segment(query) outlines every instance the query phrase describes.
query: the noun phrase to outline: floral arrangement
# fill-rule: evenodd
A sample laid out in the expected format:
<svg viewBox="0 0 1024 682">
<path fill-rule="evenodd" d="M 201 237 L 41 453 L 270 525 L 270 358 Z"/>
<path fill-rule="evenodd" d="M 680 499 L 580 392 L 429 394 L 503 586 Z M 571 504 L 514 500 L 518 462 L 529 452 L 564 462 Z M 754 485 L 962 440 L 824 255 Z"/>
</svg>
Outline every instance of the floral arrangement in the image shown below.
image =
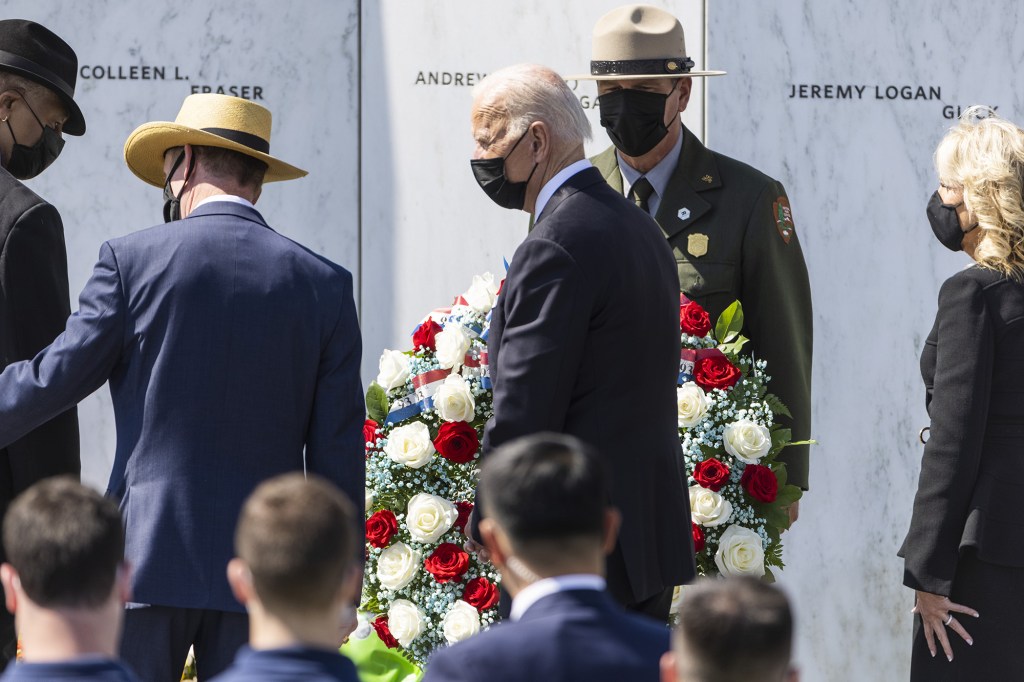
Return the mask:
<svg viewBox="0 0 1024 682">
<path fill-rule="evenodd" d="M 790 431 L 775 423 L 777 415 L 791 416 L 785 405 L 766 389 L 769 379 L 765 361 L 740 353 L 747 340 L 740 335 L 744 316 L 738 300 L 724 311 L 713 329 L 708 314 L 700 305 L 681 296 L 680 319 L 682 350 L 677 395 L 679 433 L 688 479 L 693 535 L 698 571 L 701 575 L 746 575 L 772 579 L 771 567 L 783 568 L 780 534 L 789 527 L 787 507 L 801 497 L 802 491 L 797 486 L 787 485 L 785 464 L 775 459 L 782 449 L 792 444 Z"/>
<path fill-rule="evenodd" d="M 366 443 L 366 514 L 367 560 L 361 611 L 371 614 L 370 624 L 380 640 L 421 667 L 433 650 L 474 635 L 497 619 L 499 574 L 463 548 L 463 531 L 473 507 L 480 442 L 484 425 L 492 413 L 486 343 L 489 315 L 500 289 L 491 273 L 474 277 L 471 288 L 447 309 L 434 311 L 418 325 L 412 337 L 412 351 L 385 350 L 380 359 L 378 376 L 367 392 L 368 419 L 364 431 Z"/>
</svg>

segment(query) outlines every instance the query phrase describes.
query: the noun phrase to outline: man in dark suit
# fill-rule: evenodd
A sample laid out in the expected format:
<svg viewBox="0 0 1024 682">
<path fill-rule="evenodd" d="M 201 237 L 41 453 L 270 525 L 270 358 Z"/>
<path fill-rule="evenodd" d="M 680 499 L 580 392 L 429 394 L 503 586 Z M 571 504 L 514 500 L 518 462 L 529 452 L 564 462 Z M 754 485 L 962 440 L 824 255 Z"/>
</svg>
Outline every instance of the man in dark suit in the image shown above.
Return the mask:
<svg viewBox="0 0 1024 682">
<path fill-rule="evenodd" d="M 604 555 L 614 547 L 619 520 L 619 512 L 607 504 L 609 486 L 614 486 L 605 458 L 572 436 L 538 433 L 501 446 L 484 461 L 479 486 L 487 516 L 479 523 L 483 541 L 501 574 L 503 586 L 513 595 L 511 620 L 435 653 L 427 663 L 424 682 L 567 682 L 577 680 L 591 682 L 638 682 L 658 680 L 660 658 L 669 648 L 669 631 L 664 624 L 624 611 L 603 588 Z"/>
<path fill-rule="evenodd" d="M 583 155 L 583 141 L 591 133 L 581 106 L 560 76 L 540 66 L 520 65 L 496 72 L 478 86 L 471 117 L 476 148 L 472 165 L 480 186 L 502 206 L 522 209 L 536 216 L 535 227 L 515 252 L 490 325 L 489 348 L 494 414 L 484 433 L 483 453 L 524 435 L 550 430 L 575 435 L 598 449 L 612 470 L 611 502 L 622 512 L 620 540 L 608 560 L 608 588 L 620 603 L 659 618 L 667 618 L 673 588 L 695 576 L 690 518 L 677 430 L 676 383 L 681 349 L 674 261 L 656 222 L 610 188 Z"/>
<path fill-rule="evenodd" d="M 124 530 L 117 505 L 71 478 L 63 475 L 37 483 L 16 498 L 3 522 L 3 542 L 9 559 L 0 568 L 7 609 L 16 616 L 23 653 L 22 660 L 9 666 L 0 679 L 5 682 L 98 680 L 102 682 L 136 682 L 136 676 L 115 658 L 125 602 L 130 593 L 130 567 L 124 560 Z"/>
<path fill-rule="evenodd" d="M 228 586 L 224 569 L 232 554 L 232 535 L 243 500 L 263 479 L 289 471 L 317 472 L 356 498 L 364 493 L 363 410 L 359 372 L 361 345 L 352 294 L 352 277 L 346 270 L 273 231 L 254 206 L 265 182 L 301 177 L 305 172 L 269 155 L 271 112 L 256 103 L 223 95 L 203 94 L 187 97 L 175 122 L 146 123 L 131 134 L 124 147 L 128 167 L 147 183 L 164 188 L 166 223 L 103 244 L 96 267 L 64 332 L 32 361 L 12 364 L 0 376 L 0 446 L 78 402 L 109 380 L 119 437 L 107 493 L 119 501 L 126 525 L 126 555 L 135 572 L 121 651 L 126 661 L 146 680 L 178 680 L 190 644 L 194 644 L 199 674 L 205 679 L 226 667 L 247 635 L 247 619 Z"/>
<path fill-rule="evenodd" d="M 781 183 L 746 164 L 709 150 L 679 120 L 689 101 L 692 78 L 724 75 L 723 71 L 698 71 L 687 56 L 682 25 L 671 13 L 648 5 L 625 5 L 602 16 L 594 27 L 590 74 L 570 77 L 597 80 L 602 124 L 615 144 L 591 160 L 615 191 L 627 196 L 655 217 L 675 255 L 679 289 L 706 309 L 713 323 L 727 306 L 740 299 L 744 310 L 744 335 L 752 340 L 747 349 L 768 363 L 770 390 L 781 398 L 793 415 L 789 422 L 795 442 L 809 439 L 811 426 L 812 307 L 808 275 L 786 192 Z M 779 459 L 787 464 L 788 482 L 808 489 L 808 445 L 786 447 Z M 790 507 L 790 520 L 796 520 L 799 502 Z"/>
<path fill-rule="evenodd" d="M 62 221 L 56 210 L 19 181 L 37 176 L 56 159 L 64 143 L 61 134 L 82 135 L 85 130 L 84 117 L 73 99 L 78 60 L 72 48 L 45 27 L 28 20 L 0 19 L 0 218 L 0 371 L 11 362 L 30 359 L 59 334 L 70 312 L 67 260 Z M 72 408 L 0 449 L 0 518 L 11 500 L 38 480 L 60 474 L 80 476 L 79 437 L 76 408 Z M 13 618 L 0 608 L 0 669 L 15 655 L 16 643 Z"/>
<path fill-rule="evenodd" d="M 215 679 L 219 682 L 360 682 L 354 663 L 337 651 L 343 639 L 355 626 L 355 603 L 360 594 L 362 564 L 355 559 L 358 553 L 353 530 L 357 515 L 350 501 L 332 485 L 319 478 L 292 473 L 263 482 L 245 502 L 235 535 L 236 557 L 227 565 L 228 579 L 238 600 L 245 605 L 250 617 L 250 645 L 239 653 L 233 665 Z"/>
</svg>

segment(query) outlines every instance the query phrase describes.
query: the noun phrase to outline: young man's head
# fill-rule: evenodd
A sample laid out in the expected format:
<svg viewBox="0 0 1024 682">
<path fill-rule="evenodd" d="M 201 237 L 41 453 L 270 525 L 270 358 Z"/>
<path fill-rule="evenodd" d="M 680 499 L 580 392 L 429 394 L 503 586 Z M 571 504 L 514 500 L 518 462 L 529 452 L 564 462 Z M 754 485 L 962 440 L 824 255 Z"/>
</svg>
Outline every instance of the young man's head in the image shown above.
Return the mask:
<svg viewBox="0 0 1024 682">
<path fill-rule="evenodd" d="M 11 505 L 3 522 L 3 543 L 7 558 L 0 570 L 8 610 L 15 613 L 22 639 L 47 639 L 47 632 L 35 632 L 35 625 L 45 620 L 52 622 L 66 618 L 93 631 L 84 634 L 88 638 L 116 636 L 109 642 L 112 655 L 124 603 L 130 597 L 130 576 L 123 559 L 124 535 L 121 518 L 116 504 L 66 476 L 40 481 L 17 497 Z M 51 615 L 44 619 L 39 616 L 45 612 Z"/>
<path fill-rule="evenodd" d="M 481 534 L 494 562 L 502 572 L 505 586 L 513 595 L 525 585 L 540 578 L 576 573 L 603 573 L 604 558 L 614 545 L 619 523 L 618 511 L 609 506 L 608 479 L 604 461 L 590 448 L 574 437 L 548 433 L 521 438 L 495 450 L 483 464 L 479 485 L 485 516 L 480 525 Z"/>
<path fill-rule="evenodd" d="M 796 682 L 798 675 L 791 663 L 793 632 L 793 619 L 787 598 L 779 589 L 753 578 L 730 578 L 722 580 L 707 580 L 684 590 L 679 624 L 673 637 L 673 650 L 662 659 L 662 682 Z"/>
<path fill-rule="evenodd" d="M 254 635 L 261 626 L 272 620 L 289 632 L 292 639 L 305 642 L 305 626 L 324 621 L 337 621 L 337 630 L 341 629 L 343 616 L 350 611 L 360 585 L 361 569 L 356 560 L 355 514 L 353 506 L 342 493 L 329 483 L 314 476 L 293 473 L 275 477 L 258 486 L 243 506 L 235 536 L 236 557 L 228 564 L 228 578 L 236 596 L 249 610 Z"/>
</svg>

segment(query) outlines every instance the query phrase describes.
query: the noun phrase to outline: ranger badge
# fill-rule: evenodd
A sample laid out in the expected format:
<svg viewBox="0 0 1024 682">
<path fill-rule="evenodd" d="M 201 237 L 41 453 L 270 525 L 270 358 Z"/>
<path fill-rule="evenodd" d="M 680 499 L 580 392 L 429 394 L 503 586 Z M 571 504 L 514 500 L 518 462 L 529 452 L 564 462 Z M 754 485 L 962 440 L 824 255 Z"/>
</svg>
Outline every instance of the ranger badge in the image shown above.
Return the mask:
<svg viewBox="0 0 1024 682">
<path fill-rule="evenodd" d="M 698 233 L 695 233 L 688 236 L 687 245 L 687 250 L 690 255 L 698 258 L 704 256 L 707 252 L 709 239 L 707 235 Z"/>
</svg>

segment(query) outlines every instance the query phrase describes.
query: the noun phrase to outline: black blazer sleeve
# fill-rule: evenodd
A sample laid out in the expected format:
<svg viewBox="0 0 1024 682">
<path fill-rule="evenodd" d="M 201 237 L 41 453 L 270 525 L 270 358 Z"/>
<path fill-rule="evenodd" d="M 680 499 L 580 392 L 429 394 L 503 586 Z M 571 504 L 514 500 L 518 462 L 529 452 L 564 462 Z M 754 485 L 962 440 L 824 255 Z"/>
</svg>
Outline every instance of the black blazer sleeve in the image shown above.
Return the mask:
<svg viewBox="0 0 1024 682">
<path fill-rule="evenodd" d="M 958 560 L 960 544 L 978 474 L 990 400 L 994 351 L 993 323 L 988 310 L 981 281 L 967 277 L 953 276 L 941 288 L 935 328 L 936 358 L 935 378 L 929 410 L 931 431 L 924 452 L 911 524 L 902 552 L 905 559 L 905 585 L 915 589 L 949 596 Z"/>
</svg>

